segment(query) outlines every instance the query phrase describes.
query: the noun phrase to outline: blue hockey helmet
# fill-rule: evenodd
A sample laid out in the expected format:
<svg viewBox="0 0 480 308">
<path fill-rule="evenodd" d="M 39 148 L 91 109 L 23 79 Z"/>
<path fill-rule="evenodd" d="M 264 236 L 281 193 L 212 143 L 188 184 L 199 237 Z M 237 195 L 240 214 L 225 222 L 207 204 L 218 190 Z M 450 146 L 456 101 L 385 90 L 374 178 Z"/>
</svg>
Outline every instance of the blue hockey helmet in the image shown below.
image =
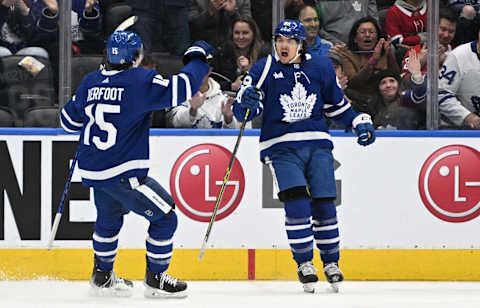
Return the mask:
<svg viewBox="0 0 480 308">
<path fill-rule="evenodd" d="M 115 31 L 109 38 L 107 42 L 107 57 L 109 62 L 113 64 L 126 64 L 131 63 L 135 60 L 135 56 L 138 52 L 143 50 L 142 42 L 140 36 L 133 32 L 129 31 Z"/>
<path fill-rule="evenodd" d="M 296 20 L 295 20 L 286 19 L 281 22 L 280 22 L 276 28 L 274 33 L 274 37 L 281 36 L 292 38 L 302 41 L 306 39 L 306 31 L 304 26 L 300 21 Z"/>
</svg>

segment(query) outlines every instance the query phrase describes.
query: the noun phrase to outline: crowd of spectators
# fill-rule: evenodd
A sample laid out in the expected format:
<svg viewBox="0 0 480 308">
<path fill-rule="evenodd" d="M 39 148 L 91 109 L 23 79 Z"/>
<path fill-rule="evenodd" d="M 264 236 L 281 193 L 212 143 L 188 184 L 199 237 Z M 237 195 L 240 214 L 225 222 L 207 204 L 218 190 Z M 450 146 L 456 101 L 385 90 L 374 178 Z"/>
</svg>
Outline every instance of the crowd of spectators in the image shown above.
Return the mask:
<svg viewBox="0 0 480 308">
<path fill-rule="evenodd" d="M 164 121 L 159 125 L 165 127 L 220 128 L 234 128 L 239 126 L 231 114 L 232 97 L 253 63 L 271 53 L 272 17 L 272 0 L 70 0 L 72 4 L 72 55 L 102 55 L 105 38 L 110 34 L 105 32 L 105 20 L 111 18 L 108 14 L 111 7 L 122 4 L 130 8 L 127 18 L 134 16 L 132 23 L 116 25 L 137 32 L 141 37 L 148 55 L 145 65 L 157 68 L 162 75 L 162 55 L 180 56 L 193 41 L 204 40 L 216 48 L 216 55 L 211 63 L 213 70 L 205 80 L 200 91 L 187 102 L 164 115 Z M 306 46 L 309 53 L 328 56 L 334 65 L 340 85 L 356 111 L 370 113 L 377 128 L 396 129 L 425 129 L 425 106 L 427 54 L 427 0 L 283 0 L 287 18 L 300 20 L 304 25 L 307 33 Z M 471 88 L 463 75 L 464 63 L 468 62 L 477 70 L 480 64 L 471 62 L 480 59 L 478 43 L 480 24 L 480 0 L 440 0 L 439 46 L 435 53 L 439 58 L 439 100 L 443 127 L 480 129 L 480 96 Z M 0 58 L 14 55 L 40 57 L 50 62 L 54 76 L 58 76 L 59 6 L 63 2 L 56 0 L 0 0 Z M 479 82 L 480 72 L 467 71 L 467 75 Z M 454 52 L 459 47 L 463 52 Z M 467 52 L 476 53 L 476 58 Z"/>
</svg>

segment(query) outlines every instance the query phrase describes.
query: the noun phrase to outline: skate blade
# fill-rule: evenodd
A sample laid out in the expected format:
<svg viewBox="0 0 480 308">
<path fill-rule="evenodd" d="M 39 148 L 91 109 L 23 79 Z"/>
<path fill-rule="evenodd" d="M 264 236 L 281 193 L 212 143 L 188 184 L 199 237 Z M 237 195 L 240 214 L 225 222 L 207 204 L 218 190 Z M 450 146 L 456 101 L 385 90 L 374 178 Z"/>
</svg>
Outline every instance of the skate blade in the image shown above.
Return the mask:
<svg viewBox="0 0 480 308">
<path fill-rule="evenodd" d="M 315 282 L 310 282 L 312 283 L 306 283 L 302 284 L 303 286 L 304 292 L 309 293 L 314 293 L 315 291 Z"/>
<path fill-rule="evenodd" d="M 145 287 L 144 296 L 147 298 L 184 298 L 188 296 L 188 294 L 185 289 L 185 291 L 183 291 L 172 293 L 167 292 L 147 286 Z"/>
<path fill-rule="evenodd" d="M 335 293 L 339 293 L 339 287 L 340 283 L 338 282 L 334 283 L 332 283 L 330 284 L 332 292 Z"/>
<path fill-rule="evenodd" d="M 89 296 L 94 297 L 131 297 L 133 294 L 133 288 L 125 289 L 104 288 L 95 287 L 91 286 L 89 290 Z"/>
</svg>

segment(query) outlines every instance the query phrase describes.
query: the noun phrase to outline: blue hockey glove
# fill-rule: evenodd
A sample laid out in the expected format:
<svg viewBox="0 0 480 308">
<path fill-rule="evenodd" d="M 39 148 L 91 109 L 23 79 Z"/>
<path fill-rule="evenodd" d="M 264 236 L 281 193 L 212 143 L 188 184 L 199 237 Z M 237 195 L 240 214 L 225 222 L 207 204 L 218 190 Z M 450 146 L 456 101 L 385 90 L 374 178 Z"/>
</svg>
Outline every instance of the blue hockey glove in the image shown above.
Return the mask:
<svg viewBox="0 0 480 308">
<path fill-rule="evenodd" d="M 260 102 L 264 96 L 263 91 L 257 88 L 252 86 L 248 86 L 243 92 L 242 96 L 241 97 L 241 106 L 246 109 L 250 109 L 252 112 L 258 109 Z"/>
<path fill-rule="evenodd" d="M 358 137 L 357 141 L 359 145 L 366 146 L 371 144 L 376 140 L 375 130 L 372 124 L 370 115 L 364 113 L 360 113 L 352 122 L 352 125 L 356 134 Z"/>
<path fill-rule="evenodd" d="M 212 59 L 213 59 L 214 53 L 215 52 L 213 47 L 206 42 L 202 40 L 203 41 L 197 41 L 193 43 L 191 47 L 188 48 L 184 54 L 183 58 L 183 62 L 185 65 L 193 59 L 197 58 L 205 62 L 207 62 Z"/>
</svg>

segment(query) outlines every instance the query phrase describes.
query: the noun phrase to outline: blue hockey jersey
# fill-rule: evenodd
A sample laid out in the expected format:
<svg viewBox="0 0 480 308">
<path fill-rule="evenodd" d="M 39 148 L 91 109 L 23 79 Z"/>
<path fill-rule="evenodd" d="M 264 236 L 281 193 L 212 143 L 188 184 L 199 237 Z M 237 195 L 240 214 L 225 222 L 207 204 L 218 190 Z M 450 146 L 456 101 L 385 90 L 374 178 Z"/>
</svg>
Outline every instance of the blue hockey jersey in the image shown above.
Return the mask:
<svg viewBox="0 0 480 308">
<path fill-rule="evenodd" d="M 178 75 L 174 75 L 169 79 L 164 79 L 153 70 L 142 68 L 137 68 L 121 71 L 111 71 L 101 70 L 88 74 L 83 80 L 75 95 L 62 110 L 60 115 L 62 127 L 68 132 L 74 132 L 81 131 L 80 142 L 78 152 L 78 165 L 83 184 L 90 186 L 98 186 L 110 184 L 122 178 L 146 176 L 148 172 L 150 115 L 152 111 L 176 106 L 189 99 L 199 88 L 204 77 L 208 72 L 210 66 L 199 60 L 191 60 Z"/>
<path fill-rule="evenodd" d="M 343 92 L 339 86 L 331 60 L 325 56 L 306 54 L 305 58 L 301 63 L 284 65 L 279 61 L 274 59 L 263 83 L 260 88 L 265 94 L 259 109 L 251 113 L 248 120 L 263 113 L 260 141 L 261 157 L 262 161 L 273 149 L 281 147 L 297 147 L 301 145 L 315 145 L 333 148 L 325 116 L 343 125 L 348 129 L 352 127 L 352 120 L 358 115 L 345 98 Z M 237 94 L 237 99 L 234 105 L 234 114 L 239 121 L 243 120 L 246 110 L 240 105 L 242 89 L 250 85 L 257 86 L 267 62 L 267 57 L 256 62 L 249 71 L 249 75 L 245 77 L 241 88 Z"/>
</svg>

